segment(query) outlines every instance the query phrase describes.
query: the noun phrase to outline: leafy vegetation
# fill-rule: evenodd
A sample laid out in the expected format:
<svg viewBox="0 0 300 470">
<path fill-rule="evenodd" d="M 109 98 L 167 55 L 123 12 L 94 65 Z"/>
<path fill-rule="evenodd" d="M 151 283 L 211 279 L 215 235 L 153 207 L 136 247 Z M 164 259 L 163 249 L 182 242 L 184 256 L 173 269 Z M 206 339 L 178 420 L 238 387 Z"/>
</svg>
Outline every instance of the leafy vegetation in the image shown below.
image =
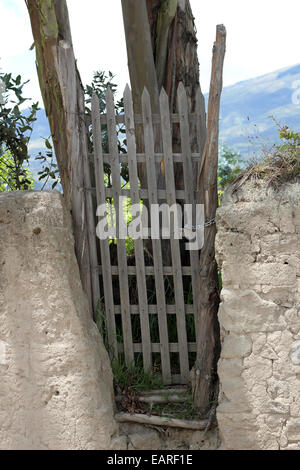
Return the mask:
<svg viewBox="0 0 300 470">
<path fill-rule="evenodd" d="M 33 123 L 36 121 L 36 115 L 38 108 L 38 103 L 33 103 L 27 114 L 19 108 L 27 99 L 23 97 L 23 88 L 27 82 L 22 82 L 20 74 L 14 79 L 11 74 L 6 74 L 0 73 L 0 77 L 6 91 L 3 95 L 3 99 L 0 104 L 0 155 L 1 177 L 1 190 L 24 190 L 32 188 L 33 181 L 26 165 L 29 159 L 28 146 L 32 130 Z"/>
<path fill-rule="evenodd" d="M 4 151 L 4 150 L 0 148 L 0 192 L 10 191 L 15 190 L 24 190 L 33 189 L 34 185 L 33 182 L 33 178 L 31 173 L 27 168 L 23 168 L 21 172 L 20 166 L 16 166 L 15 161 L 11 154 L 9 150 Z"/>
<path fill-rule="evenodd" d="M 37 121 L 38 103 L 33 103 L 28 109 L 21 109 L 22 105 L 27 101 L 32 101 L 24 96 L 24 87 L 29 81 L 22 82 L 22 78 L 19 74 L 15 79 L 11 74 L 6 74 L 0 73 L 0 78 L 5 87 L 4 98 L 0 104 L 0 185 L 1 191 L 33 189 L 34 185 L 33 174 L 28 170 L 29 157 L 29 144 L 33 129 L 33 125 Z M 44 180 L 46 184 L 51 177 L 54 181 L 52 187 L 54 188 L 59 181 L 59 176 L 57 167 L 52 152 L 52 146 L 49 139 L 45 139 L 45 145 L 47 150 L 45 154 L 40 153 L 36 158 L 42 161 L 41 170 L 39 173 L 39 180 Z"/>
<path fill-rule="evenodd" d="M 98 71 L 94 73 L 92 83 L 85 87 L 85 95 L 86 111 L 87 115 L 91 115 L 91 104 L 93 93 L 96 93 L 99 99 L 100 113 L 105 113 L 106 109 L 106 93 L 109 87 L 115 96 L 116 95 L 117 89 L 117 84 L 114 83 L 114 76 L 110 70 L 107 75 L 104 71 Z M 118 147 L 120 153 L 126 153 L 126 139 L 123 137 L 126 132 L 123 125 L 118 126 Z M 104 153 L 109 153 L 107 126 L 103 125 L 102 128 L 102 141 Z M 121 164 L 121 176 L 125 184 L 129 183 L 128 164 Z M 111 169 L 109 164 L 105 163 L 104 169 L 107 187 L 111 187 Z M 123 98 L 115 103 L 115 111 L 117 115 L 124 113 L 124 109 Z M 89 151 L 93 152 L 92 130 L 90 127 L 89 134 Z"/>
<path fill-rule="evenodd" d="M 0 162 L 1 174 L 0 185 L 1 191 L 21 189 L 25 190 L 34 188 L 33 174 L 28 170 L 29 158 L 29 144 L 33 129 L 33 125 L 37 121 L 38 103 L 34 103 L 27 109 L 19 109 L 25 102 L 31 100 L 24 97 L 24 87 L 29 81 L 23 82 L 20 75 L 15 78 L 10 74 L 0 73 L 0 77 L 5 89 L 4 100 L 0 107 Z M 42 182 L 42 191 L 50 181 L 52 190 L 60 183 L 59 172 L 50 138 L 44 138 L 45 150 L 41 152 L 34 158 L 40 162 L 40 170 L 38 174 L 38 180 Z M 105 94 L 109 86 L 115 95 L 118 86 L 113 82 L 114 76 L 110 71 L 107 75 L 103 70 L 94 73 L 92 84 L 85 87 L 86 105 L 86 113 L 91 115 L 90 102 L 95 91 L 99 98 L 100 110 L 103 114 L 106 108 Z M 119 138 L 119 152 L 126 153 L 126 143 L 124 126 L 119 126 L 118 132 Z M 123 164 L 121 174 L 125 184 L 128 184 L 129 177 L 127 165 Z M 111 188 L 111 174 L 110 165 L 105 165 L 105 171 L 107 186 Z M 108 145 L 107 128 L 103 126 L 103 137 L 104 151 L 108 153 Z M 116 114 L 120 114 L 124 112 L 123 100 L 115 102 Z M 91 153 L 93 149 L 91 128 L 89 144 Z"/>
</svg>

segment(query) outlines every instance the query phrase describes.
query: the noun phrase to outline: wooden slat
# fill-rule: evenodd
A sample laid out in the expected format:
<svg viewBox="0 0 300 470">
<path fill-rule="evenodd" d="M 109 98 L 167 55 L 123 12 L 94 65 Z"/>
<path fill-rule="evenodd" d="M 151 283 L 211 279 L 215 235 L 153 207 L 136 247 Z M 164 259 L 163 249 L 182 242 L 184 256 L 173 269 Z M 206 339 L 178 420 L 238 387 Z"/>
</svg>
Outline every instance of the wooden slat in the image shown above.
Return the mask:
<svg viewBox="0 0 300 470">
<path fill-rule="evenodd" d="M 186 91 L 182 82 L 178 85 L 178 107 L 180 115 L 180 125 L 181 143 L 183 159 L 184 186 L 185 188 L 185 203 L 193 205 L 193 218 L 192 225 L 197 224 L 196 217 L 196 209 L 194 193 L 191 183 L 193 180 L 193 170 L 191 156 L 191 150 L 189 129 L 188 110 L 188 105 Z M 199 269 L 199 250 L 190 250 L 191 273 L 192 279 L 193 301 L 194 305 L 198 305 L 198 294 L 200 278 Z M 195 322 L 198 318 L 198 313 L 195 311 Z"/>
<path fill-rule="evenodd" d="M 112 283 L 112 277 L 110 257 L 109 244 L 108 240 L 100 240 L 101 261 L 103 264 L 105 270 L 105 274 L 103 277 L 103 282 L 105 302 L 105 313 L 107 317 L 107 326 L 110 357 L 117 357 L 118 353 L 114 309 L 114 303 Z M 92 116 L 93 136 L 95 163 L 94 161 L 95 169 L 96 187 L 97 205 L 106 204 L 106 199 L 104 181 L 104 176 L 101 128 L 100 118 L 99 100 L 95 92 L 92 99 Z"/>
<path fill-rule="evenodd" d="M 149 199 L 149 190 L 143 189 L 139 189 L 139 195 L 141 199 Z M 176 198 L 179 200 L 184 200 L 185 198 L 185 194 L 184 190 L 176 190 Z M 131 196 L 130 191 L 129 189 L 120 189 L 119 195 L 125 197 L 129 197 Z M 159 199 L 161 200 L 165 200 L 166 198 L 166 191 L 164 190 L 157 190 L 157 194 Z M 113 197 L 114 193 L 114 189 L 110 188 L 106 188 L 106 196 L 110 198 Z"/>
<path fill-rule="evenodd" d="M 187 383 L 189 380 L 189 367 L 187 343 L 187 336 L 183 285 L 181 265 L 181 260 L 179 240 L 176 237 L 176 232 L 178 228 L 178 220 L 175 220 L 176 214 L 172 211 L 170 214 L 170 239 L 172 260 L 176 310 L 177 330 L 179 346 L 180 371 L 181 375 L 182 383 Z M 174 165 L 172 155 L 172 141 L 168 97 L 164 89 L 162 89 L 159 97 L 161 117 L 161 124 L 163 148 L 165 157 L 165 174 L 167 201 L 169 207 L 176 207 L 176 197 L 174 171 Z"/>
<path fill-rule="evenodd" d="M 170 357 L 168 347 L 169 340 L 168 337 L 168 330 L 166 312 L 166 306 L 164 285 L 163 268 L 162 258 L 161 241 L 160 239 L 153 239 L 152 242 L 155 277 L 156 295 L 157 299 L 159 331 L 160 336 L 162 373 L 163 379 L 166 384 L 171 382 L 171 376 Z M 149 192 L 149 204 L 158 204 L 157 186 L 156 173 L 154 157 L 154 141 L 150 97 L 148 91 L 144 89 L 142 97 L 142 107 L 144 131 L 144 139 L 146 158 L 147 177 Z"/>
<path fill-rule="evenodd" d="M 148 194 L 149 194 L 147 189 L 139 189 L 139 193 L 140 199 L 146 199 L 146 201 L 149 197 Z M 184 200 L 185 198 L 185 194 L 184 190 L 176 190 L 176 196 L 177 200 Z M 123 197 L 129 198 L 131 194 L 130 193 L 130 189 L 126 189 L 122 188 L 121 190 L 120 188 L 120 195 Z M 158 197 L 161 201 L 166 199 L 166 191 L 164 190 L 157 190 Z M 113 191 L 115 191 L 111 188 L 105 188 L 105 193 L 107 198 L 112 198 L 113 196 Z M 84 189 L 93 193 L 97 190 L 93 187 L 88 187 Z"/>
<path fill-rule="evenodd" d="M 125 116 L 121 114 L 116 116 L 116 123 L 119 124 L 124 124 L 125 120 Z M 141 124 L 143 123 L 143 119 L 142 115 L 138 114 L 135 114 L 134 119 L 135 120 L 135 124 Z M 156 114 L 152 114 L 152 121 L 155 125 L 160 123 L 160 115 Z M 178 123 L 179 121 L 179 114 L 173 113 L 175 114 L 171 114 L 171 122 L 174 123 Z M 107 115 L 105 114 L 101 114 L 101 123 L 102 125 L 106 125 L 107 119 Z M 197 118 L 196 114 L 192 112 L 189 116 L 191 122 L 195 122 Z M 86 125 L 88 126 L 92 123 L 91 122 L 90 116 L 86 115 L 85 116 Z"/>
<path fill-rule="evenodd" d="M 168 345 L 168 349 L 170 353 L 179 353 L 180 355 L 180 347 L 178 343 L 169 343 Z M 143 347 L 142 343 L 133 343 L 133 348 L 135 353 L 141 353 L 143 349 Z M 196 343 L 186 343 L 187 349 L 190 352 L 196 352 L 197 348 Z M 152 352 L 159 353 L 161 352 L 161 347 L 160 343 L 152 343 Z M 118 342 L 118 346 L 119 352 L 123 352 L 124 348 L 123 344 L 119 343 Z M 180 380 L 180 384 L 182 381 L 182 375 L 180 374 L 181 379 Z"/>
<path fill-rule="evenodd" d="M 122 327 L 124 346 L 125 360 L 127 365 L 134 363 L 134 354 L 132 344 L 132 331 L 130 309 L 129 292 L 128 279 L 126 246 L 125 239 L 119 238 L 120 223 L 120 219 L 123 220 L 123 207 L 120 203 L 121 190 L 120 169 L 120 165 L 118 155 L 118 146 L 114 100 L 113 93 L 109 87 L 106 94 L 107 120 L 107 128 L 110 153 L 112 154 L 112 160 L 111 167 L 114 204 L 116 216 L 117 242 L 117 249 L 119 273 L 119 278 L 120 294 L 122 309 Z"/>
<path fill-rule="evenodd" d="M 139 305 L 130 305 L 130 310 L 132 315 L 139 315 L 140 313 L 140 309 Z M 169 314 L 176 314 L 176 306 L 175 304 L 173 305 L 166 305 L 166 313 Z M 194 306 L 186 303 L 185 307 L 185 311 L 186 315 L 189 314 L 193 314 L 194 312 Z M 158 308 L 157 310 L 157 305 L 149 305 L 148 308 L 148 313 L 151 314 L 157 314 Z M 121 305 L 115 305 L 114 310 L 115 314 L 121 314 Z"/>
<path fill-rule="evenodd" d="M 183 161 L 183 158 L 181 153 L 173 153 L 173 162 L 175 163 L 179 163 Z M 138 163 L 142 163 L 146 162 L 146 155 L 143 153 L 139 153 L 141 154 L 136 154 L 136 158 Z M 200 162 L 203 156 L 199 153 L 192 153 L 191 156 L 194 162 Z M 119 154 L 119 157 L 120 163 L 127 163 L 128 159 L 128 154 L 122 154 Z M 162 153 L 155 153 L 154 157 L 156 162 L 160 163 L 163 158 L 164 158 L 164 154 Z M 103 155 L 104 162 L 109 164 L 111 160 L 111 156 L 108 152 Z M 91 160 L 93 160 L 93 153 L 89 154 Z"/>
<path fill-rule="evenodd" d="M 150 330 L 148 310 L 148 305 L 146 279 L 143 241 L 142 237 L 134 240 L 135 257 L 136 267 L 136 273 L 138 292 L 139 308 L 142 340 L 143 360 L 144 370 L 150 370 L 152 366 L 152 358 L 151 347 Z M 138 205 L 140 208 L 140 202 L 138 176 L 136 154 L 136 145 L 132 96 L 129 86 L 127 84 L 124 95 L 125 120 L 128 155 L 128 166 L 130 181 L 130 192 L 132 205 Z"/>
<path fill-rule="evenodd" d="M 153 266 L 145 266 L 145 272 L 147 276 L 151 276 L 155 275 L 155 270 Z M 191 275 L 191 267 L 189 266 L 186 266 L 182 267 L 182 274 L 183 276 L 187 276 Z M 172 275 L 173 273 L 173 268 L 171 267 L 163 266 L 163 275 Z M 137 271 L 135 266 L 128 266 L 127 271 L 128 271 L 128 275 L 136 275 Z M 112 275 L 118 275 L 118 266 L 113 266 L 111 267 Z M 103 271 L 102 266 L 98 266 L 99 273 L 102 274 L 105 272 L 105 267 Z"/>
</svg>

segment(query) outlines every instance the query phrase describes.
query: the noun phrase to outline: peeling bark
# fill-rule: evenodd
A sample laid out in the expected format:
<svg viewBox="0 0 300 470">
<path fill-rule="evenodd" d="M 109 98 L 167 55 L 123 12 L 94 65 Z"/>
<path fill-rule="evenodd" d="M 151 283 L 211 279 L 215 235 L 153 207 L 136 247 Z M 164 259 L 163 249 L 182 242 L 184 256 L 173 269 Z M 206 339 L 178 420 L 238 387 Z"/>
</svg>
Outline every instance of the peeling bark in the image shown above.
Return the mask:
<svg viewBox="0 0 300 470">
<path fill-rule="evenodd" d="M 159 90 L 161 90 L 165 80 L 165 75 L 167 62 L 168 52 L 168 41 L 170 29 L 171 25 L 174 20 L 176 13 L 178 4 L 178 0 L 165 0 L 162 4 L 158 12 L 156 31 L 155 59 L 156 70 Z"/>
<path fill-rule="evenodd" d="M 184 83 L 188 98 L 189 113 L 195 112 L 197 88 L 200 87 L 196 31 L 194 20 L 189 0 L 184 1 L 158 0 L 147 0 L 147 8 L 157 75 L 159 89 L 162 85 L 165 89 L 169 98 L 170 110 L 171 113 L 177 113 L 177 89 L 180 82 Z M 179 154 L 181 150 L 179 125 L 173 127 L 173 151 Z M 177 189 L 183 189 L 183 170 L 181 164 L 175 164 L 175 179 Z M 196 128 L 191 126 L 191 144 L 193 153 L 199 151 L 197 143 L 197 132 Z M 202 102 L 202 112 L 205 116 L 205 103 L 203 97 Z M 197 169 L 195 164 L 194 170 L 194 174 L 197 174 Z M 203 135 L 203 143 L 205 140 L 205 135 Z M 196 178 L 194 184 L 196 190 Z"/>
<path fill-rule="evenodd" d="M 199 79 L 199 65 L 197 51 L 197 45 L 196 30 L 193 16 L 189 0 L 184 2 L 177 0 L 147 0 L 147 9 L 150 28 L 153 51 L 156 67 L 157 77 L 162 76 L 158 81 L 159 85 L 164 87 L 169 97 L 171 112 L 177 112 L 176 93 L 179 82 L 182 81 L 187 91 L 189 99 L 189 111 L 193 112 L 195 108 L 195 100 L 197 88 L 200 84 Z M 167 49 L 168 53 L 165 56 L 165 41 L 166 31 L 168 34 Z M 165 62 L 163 65 L 162 56 Z"/>
</svg>

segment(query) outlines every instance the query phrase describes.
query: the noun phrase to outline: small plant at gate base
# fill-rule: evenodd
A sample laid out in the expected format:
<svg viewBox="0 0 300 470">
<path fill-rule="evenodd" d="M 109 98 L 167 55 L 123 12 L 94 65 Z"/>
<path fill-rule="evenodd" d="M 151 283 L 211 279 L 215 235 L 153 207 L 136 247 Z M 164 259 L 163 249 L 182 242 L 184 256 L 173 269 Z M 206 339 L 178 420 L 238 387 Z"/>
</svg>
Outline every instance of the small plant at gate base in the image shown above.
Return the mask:
<svg viewBox="0 0 300 470">
<path fill-rule="evenodd" d="M 144 371 L 142 362 L 137 359 L 136 364 L 127 366 L 124 362 L 125 361 L 113 359 L 112 364 L 112 368 L 114 377 L 115 389 L 117 393 L 127 393 L 131 391 L 135 391 L 136 392 L 154 389 L 158 389 L 163 387 L 161 376 L 151 370 L 149 371 Z"/>
</svg>

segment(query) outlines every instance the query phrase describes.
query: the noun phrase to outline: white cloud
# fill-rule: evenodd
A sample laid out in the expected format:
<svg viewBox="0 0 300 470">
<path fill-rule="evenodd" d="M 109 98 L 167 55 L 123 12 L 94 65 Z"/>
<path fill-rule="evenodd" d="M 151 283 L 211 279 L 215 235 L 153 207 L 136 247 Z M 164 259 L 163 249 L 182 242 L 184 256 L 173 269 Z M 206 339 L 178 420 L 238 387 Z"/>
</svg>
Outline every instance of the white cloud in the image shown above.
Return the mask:
<svg viewBox="0 0 300 470">
<path fill-rule="evenodd" d="M 42 139 L 31 140 L 28 146 L 29 151 L 44 148 L 45 146 L 45 140 L 41 138 Z"/>
</svg>

